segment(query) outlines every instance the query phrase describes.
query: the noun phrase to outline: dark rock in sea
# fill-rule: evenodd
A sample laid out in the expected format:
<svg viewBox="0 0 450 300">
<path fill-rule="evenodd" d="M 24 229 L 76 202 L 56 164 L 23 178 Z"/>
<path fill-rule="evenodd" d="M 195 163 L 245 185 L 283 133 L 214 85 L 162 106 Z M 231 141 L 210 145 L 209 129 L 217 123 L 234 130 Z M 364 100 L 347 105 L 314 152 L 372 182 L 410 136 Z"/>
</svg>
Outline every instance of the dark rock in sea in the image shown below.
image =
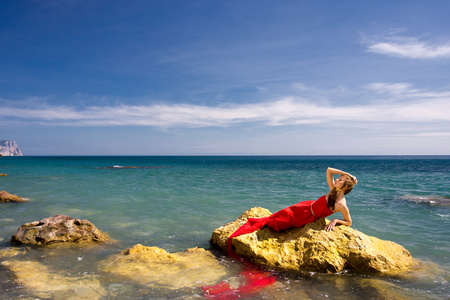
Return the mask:
<svg viewBox="0 0 450 300">
<path fill-rule="evenodd" d="M 20 197 L 16 195 L 11 194 L 5 191 L 0 191 L 0 203 L 3 202 L 24 202 L 28 201 L 28 199 Z"/>
<path fill-rule="evenodd" d="M 65 215 L 55 215 L 54 217 L 50 217 L 29 223 L 23 224 L 12 237 L 11 242 L 24 244 L 45 245 L 56 243 L 69 242 L 78 243 L 101 242 L 109 240 L 109 236 L 101 231 L 93 224 L 87 220 L 76 219 Z"/>
<path fill-rule="evenodd" d="M 326 219 L 322 218 L 301 228 L 294 228 L 278 233 L 267 227 L 255 232 L 233 238 L 232 243 L 235 253 L 244 257 L 256 264 L 273 269 L 294 272 L 310 271 L 336 273 L 345 270 L 351 270 L 367 272 L 378 272 L 389 273 L 407 270 L 414 264 L 411 254 L 402 246 L 390 241 L 381 240 L 372 236 L 368 236 L 350 227 L 344 226 L 337 226 L 335 231 L 329 232 L 324 231 L 325 226 L 330 222 Z M 272 214 L 265 208 L 252 208 L 241 215 L 238 219 L 215 230 L 212 235 L 211 244 L 227 251 L 227 240 L 230 235 L 250 218 L 266 217 Z"/>
</svg>

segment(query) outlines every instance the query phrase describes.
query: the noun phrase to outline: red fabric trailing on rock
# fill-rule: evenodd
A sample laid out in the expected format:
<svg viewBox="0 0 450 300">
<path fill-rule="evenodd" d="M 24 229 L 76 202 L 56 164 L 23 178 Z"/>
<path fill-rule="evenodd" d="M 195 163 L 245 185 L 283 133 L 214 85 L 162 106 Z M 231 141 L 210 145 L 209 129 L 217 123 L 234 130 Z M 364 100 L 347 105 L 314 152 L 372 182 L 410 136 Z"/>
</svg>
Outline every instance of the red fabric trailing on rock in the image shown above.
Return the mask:
<svg viewBox="0 0 450 300">
<path fill-rule="evenodd" d="M 311 200 L 300 202 L 279 211 L 267 217 L 259 218 L 250 218 L 229 237 L 227 242 L 230 255 L 233 254 L 232 243 L 232 238 L 245 234 L 251 233 L 264 227 L 267 226 L 278 232 L 287 229 L 297 227 L 301 227 L 307 224 L 315 221 L 321 218 L 329 216 L 334 213 L 327 207 L 326 195 L 324 195 L 315 201 Z"/>
<path fill-rule="evenodd" d="M 248 296 L 260 291 L 269 286 L 275 283 L 276 279 L 274 275 L 269 272 L 257 269 L 249 266 L 249 262 L 246 262 L 245 268 L 238 276 L 241 278 L 242 282 L 240 286 L 236 288 L 231 288 L 227 281 L 223 281 L 213 286 L 203 286 L 202 289 L 206 298 L 212 299 L 225 300 L 229 300 L 236 299 Z"/>
<path fill-rule="evenodd" d="M 227 292 L 231 290 L 231 288 L 227 281 L 223 281 L 213 286 L 202 286 L 202 289 L 207 297 L 211 297 L 212 298 L 216 296 L 219 297 L 219 295 L 226 294 L 230 294 Z"/>
</svg>

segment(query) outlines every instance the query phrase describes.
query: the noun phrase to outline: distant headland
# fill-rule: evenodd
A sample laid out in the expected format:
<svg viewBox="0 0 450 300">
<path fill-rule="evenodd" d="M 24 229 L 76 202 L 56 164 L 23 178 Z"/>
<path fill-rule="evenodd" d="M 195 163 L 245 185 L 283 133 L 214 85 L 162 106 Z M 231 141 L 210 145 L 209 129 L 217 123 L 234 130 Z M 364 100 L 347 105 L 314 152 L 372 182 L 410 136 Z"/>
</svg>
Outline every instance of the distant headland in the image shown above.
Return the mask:
<svg viewBox="0 0 450 300">
<path fill-rule="evenodd" d="M 0 156 L 23 156 L 23 155 L 17 144 L 14 140 L 0 140 Z"/>
</svg>

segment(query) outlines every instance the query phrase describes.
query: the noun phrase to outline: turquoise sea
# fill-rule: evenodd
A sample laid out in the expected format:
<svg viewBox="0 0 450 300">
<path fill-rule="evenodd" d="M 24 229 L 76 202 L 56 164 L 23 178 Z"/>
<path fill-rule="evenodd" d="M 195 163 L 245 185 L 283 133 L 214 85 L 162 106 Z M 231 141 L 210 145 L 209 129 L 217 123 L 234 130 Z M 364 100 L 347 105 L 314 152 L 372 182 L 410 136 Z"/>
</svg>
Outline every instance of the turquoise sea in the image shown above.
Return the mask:
<svg viewBox="0 0 450 300">
<path fill-rule="evenodd" d="M 152 287 L 110 277 L 98 270 L 97 262 L 135 244 L 160 247 L 170 252 L 176 252 L 197 246 L 210 249 L 209 240 L 214 229 L 234 220 L 243 212 L 252 207 L 261 206 L 273 212 L 303 200 L 315 199 L 328 192 L 325 173 L 328 166 L 348 171 L 358 178 L 358 184 L 347 199 L 353 221 L 352 227 L 368 235 L 396 242 L 410 251 L 413 257 L 423 262 L 420 267 L 403 276 L 388 276 L 350 272 L 335 274 L 306 273 L 299 275 L 276 273 L 277 285 L 247 297 L 254 299 L 381 299 L 389 295 L 398 299 L 450 299 L 450 156 L 198 156 L 68 157 L 0 157 L 0 172 L 10 176 L 0 178 L 0 189 L 31 199 L 26 203 L 0 203 L 0 251 L 11 247 L 10 238 L 22 224 L 59 214 L 90 220 L 101 230 L 107 232 L 117 243 L 102 245 L 59 249 L 40 247 L 18 247 L 27 251 L 17 257 L 0 257 L 1 261 L 17 259 L 41 262 L 52 272 L 79 279 L 87 274 L 97 278 L 105 289 L 102 299 L 202 299 L 202 290 L 198 287 L 178 290 Z M 13 272 L 0 264 L 0 299 L 36 299 L 36 295 L 17 281 Z M 223 263 L 233 265 L 223 254 Z M 76 294 L 63 297 L 76 300 Z M 135 166 L 139 168 L 121 168 L 117 166 Z M 49 293 L 49 299 L 60 297 Z M 237 269 L 230 267 L 230 276 Z"/>
</svg>

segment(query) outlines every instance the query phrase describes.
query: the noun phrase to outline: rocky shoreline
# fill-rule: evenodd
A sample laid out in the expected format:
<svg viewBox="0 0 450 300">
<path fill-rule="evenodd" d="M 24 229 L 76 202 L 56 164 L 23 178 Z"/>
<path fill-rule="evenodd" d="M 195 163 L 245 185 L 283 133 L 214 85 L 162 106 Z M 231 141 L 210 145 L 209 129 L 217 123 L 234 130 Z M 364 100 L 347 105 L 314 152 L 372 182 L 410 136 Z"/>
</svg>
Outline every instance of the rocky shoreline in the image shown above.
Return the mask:
<svg viewBox="0 0 450 300">
<path fill-rule="evenodd" d="M 353 229 L 344 226 L 337 228 L 335 232 L 326 232 L 322 229 L 329 220 L 321 219 L 302 228 L 296 228 L 277 233 L 268 228 L 235 238 L 233 244 L 236 253 L 249 260 L 256 269 L 259 265 L 269 270 L 289 272 L 312 272 L 333 273 L 346 271 L 365 272 L 369 274 L 396 272 L 400 274 L 408 272 L 414 264 L 411 254 L 400 245 L 365 235 Z M 248 274 L 257 279 L 271 280 L 269 285 L 251 286 L 251 293 L 259 291 L 265 287 L 276 290 L 275 277 L 267 272 L 247 272 L 245 277 L 233 275 L 223 258 L 224 252 L 218 252 L 212 249 L 194 248 L 175 253 L 169 253 L 160 248 L 137 244 L 118 253 L 110 255 L 96 263 L 103 276 L 113 276 L 150 288 L 157 288 L 170 290 L 189 289 L 198 289 L 215 285 L 221 288 L 226 285 L 226 291 L 248 291 Z M 99 299 L 113 293 L 104 286 L 97 276 L 84 276 L 80 278 L 62 275 L 48 268 L 38 261 L 24 259 L 24 247 L 3 248 L 0 252 L 1 266 L 13 273 L 17 283 L 23 286 L 31 295 L 44 298 L 72 294 L 79 298 Z M 13 244 L 34 245 L 42 249 L 58 244 L 87 244 L 111 242 L 107 234 L 101 231 L 91 222 L 60 215 L 41 220 L 23 224 L 12 237 Z M 218 249 L 225 250 L 227 237 L 249 217 L 259 217 L 270 215 L 270 211 L 260 208 L 253 208 L 243 214 L 236 220 L 217 229 L 212 233 L 211 244 Z"/>
</svg>

